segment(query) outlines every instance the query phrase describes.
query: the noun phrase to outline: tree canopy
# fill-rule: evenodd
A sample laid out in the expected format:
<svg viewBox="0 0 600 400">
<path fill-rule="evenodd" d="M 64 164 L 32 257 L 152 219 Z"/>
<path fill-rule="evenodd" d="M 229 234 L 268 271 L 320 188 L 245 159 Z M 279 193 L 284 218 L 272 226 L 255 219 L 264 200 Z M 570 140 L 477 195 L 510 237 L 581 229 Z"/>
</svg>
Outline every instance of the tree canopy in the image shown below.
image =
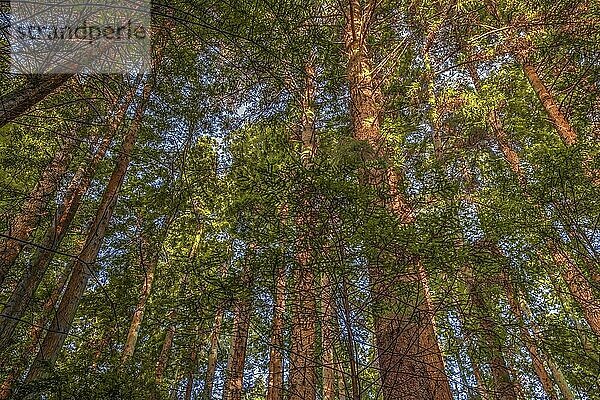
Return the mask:
<svg viewBox="0 0 600 400">
<path fill-rule="evenodd" d="M 600 2 L 589 0 L 350 0 L 214 1 L 152 2 L 152 72 L 144 74 L 69 74 L 23 75 L 11 73 L 6 37 L 0 73 L 0 399 L 447 400 L 600 399 Z"/>
</svg>

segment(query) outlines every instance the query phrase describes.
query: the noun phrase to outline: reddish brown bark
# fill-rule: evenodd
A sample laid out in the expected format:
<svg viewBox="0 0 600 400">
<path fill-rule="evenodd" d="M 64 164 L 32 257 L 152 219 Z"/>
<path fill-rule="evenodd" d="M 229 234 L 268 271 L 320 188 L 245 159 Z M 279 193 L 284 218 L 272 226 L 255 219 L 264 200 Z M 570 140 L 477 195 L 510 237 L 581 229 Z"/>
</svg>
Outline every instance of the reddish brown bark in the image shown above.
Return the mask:
<svg viewBox="0 0 600 400">
<path fill-rule="evenodd" d="M 566 115 L 562 112 L 554 95 L 539 76 L 536 66 L 525 56 L 521 56 L 522 60 L 521 65 L 526 77 L 534 90 L 542 105 L 550 121 L 566 146 L 571 146 L 577 143 L 578 137 L 576 130 L 568 120 Z M 588 158 L 582 161 L 582 167 L 585 174 L 595 186 L 600 185 L 600 169 L 594 168 L 591 164 L 593 158 Z"/>
<path fill-rule="evenodd" d="M 561 275 L 567 286 L 571 295 L 582 311 L 585 319 L 596 336 L 600 337 L 600 302 L 597 298 L 594 293 L 593 287 L 583 272 L 557 244 L 554 240 L 550 240 L 548 244 L 553 260 L 559 267 L 561 271 Z"/>
<path fill-rule="evenodd" d="M 73 74 L 49 74 L 29 77 L 23 86 L 16 89 L 0 98 L 0 128 L 18 117 L 24 114 L 49 95 L 54 92 L 74 76 Z"/>
<path fill-rule="evenodd" d="M 309 194 L 306 190 L 302 197 L 302 210 L 296 217 L 296 224 L 298 228 L 296 263 L 293 273 L 294 279 L 292 317 L 292 331 L 289 379 L 289 400 L 316 400 L 317 391 L 316 334 L 316 323 L 317 315 L 315 289 L 315 278 L 312 264 L 314 228 L 313 222 L 314 216 L 314 208 Z M 304 92 L 301 97 L 301 114 L 300 134 L 302 142 L 301 157 L 304 166 L 310 169 L 317 147 L 315 124 L 314 96 L 315 92 L 315 68 L 311 59 L 305 64 Z"/>
<path fill-rule="evenodd" d="M 241 400 L 243 392 L 243 376 L 246 352 L 252 307 L 250 299 L 241 299 L 236 303 L 233 326 L 233 334 L 230 354 L 226 371 L 226 380 L 223 398 L 225 400 Z"/>
<path fill-rule="evenodd" d="M 448 379 L 446 375 L 444 362 L 437 338 L 436 334 L 435 317 L 435 311 L 431 291 L 429 285 L 429 278 L 426 270 L 419 259 L 418 266 L 419 281 L 423 295 L 423 301 L 420 312 L 420 323 L 422 327 L 422 331 L 419 337 L 420 345 L 431 382 L 432 390 L 434 399 L 452 399 L 452 395 L 449 386 Z"/>
<path fill-rule="evenodd" d="M 98 166 L 103 159 L 111 144 L 116 131 L 120 125 L 136 91 L 131 89 L 128 94 L 116 111 L 107 127 L 107 131 L 97 148 L 95 154 L 81 165 L 73 177 L 66 191 L 64 202 L 61 206 L 54 224 L 48 228 L 41 246 L 37 251 L 30 266 L 26 270 L 3 310 L 2 314 L 7 316 L 0 327 L 0 348 L 10 341 L 18 321 L 24 314 L 33 295 L 44 277 L 47 267 L 51 263 L 71 224 L 81 203 L 83 196 L 87 193 Z"/>
<path fill-rule="evenodd" d="M 518 154 L 511 145 L 508 135 L 505 130 L 500 117 L 499 113 L 497 109 L 493 109 L 488 114 L 487 121 L 490 126 L 495 138 L 504 157 L 513 173 L 518 177 L 521 186 L 526 187 L 527 181 L 520 162 L 520 158 Z M 473 62 L 467 63 L 467 69 L 475 87 L 479 92 L 481 89 L 481 84 L 479 75 L 476 66 Z"/>
<path fill-rule="evenodd" d="M 67 336 L 88 282 L 93 273 L 93 268 L 118 198 L 120 189 L 126 174 L 144 113 L 146 103 L 152 89 L 151 81 L 147 81 L 144 87 L 140 103 L 137 108 L 133 121 L 126 134 L 115 168 L 112 173 L 93 222 L 92 223 L 84 246 L 73 266 L 71 277 L 50 328 L 40 348 L 33 365 L 28 374 L 26 381 L 30 382 L 40 378 L 43 374 L 45 368 L 52 367 Z"/>
<path fill-rule="evenodd" d="M 317 386 L 315 351 L 316 333 L 316 300 L 314 294 L 314 274 L 309 263 L 310 257 L 307 251 L 302 251 L 297 256 L 298 261 L 294 275 L 294 287 L 292 313 L 292 338 L 290 359 L 289 386 L 289 392 L 290 400 L 314 400 L 316 396 L 316 384 Z"/>
<path fill-rule="evenodd" d="M 25 244 L 30 238 L 33 232 L 37 227 L 43 211 L 47 204 L 52 194 L 56 191 L 61 180 L 70 163 L 76 143 L 75 138 L 66 138 L 61 148 L 57 150 L 51 162 L 43 171 L 39 180 L 29 195 L 21 211 L 11 222 L 8 231 L 4 233 L 0 240 L 0 289 Z"/>
<path fill-rule="evenodd" d="M 198 332 L 196 336 L 197 338 L 197 342 L 192 343 L 191 348 L 189 361 L 189 365 L 187 367 L 186 385 L 184 397 L 184 400 L 191 400 L 197 368 L 198 360 L 198 346 L 201 341 L 198 337 Z"/>
<path fill-rule="evenodd" d="M 535 67 L 530 61 L 524 60 L 522 63 L 522 67 L 525 74 L 541 103 L 548 117 L 560 136 L 564 143 L 569 146 L 575 144 L 577 140 L 577 134 L 560 109 L 554 97 L 542 80 L 541 80 Z"/>
<path fill-rule="evenodd" d="M 384 399 L 422 399 L 451 400 L 452 398 L 435 334 L 428 326 L 433 311 L 418 312 L 406 308 L 401 310 L 393 296 L 385 294 L 400 288 L 400 277 L 384 277 L 379 266 L 371 265 L 370 272 L 375 299 L 384 306 L 386 311 L 375 317 L 375 330 L 380 374 Z M 360 155 L 366 166 L 375 161 L 389 161 L 389 152 L 381 132 L 382 98 L 379 84 L 374 74 L 368 46 L 370 20 L 376 7 L 377 1 L 369 1 L 363 6 L 359 0 L 350 0 L 345 12 L 346 21 L 344 35 L 345 50 L 348 58 L 347 77 L 349 83 L 351 102 L 351 115 L 354 137 L 366 144 Z M 386 168 L 367 167 L 362 170 L 362 182 L 382 191 L 386 184 L 390 185 L 393 198 L 392 210 L 397 213 L 402 221 L 409 221 L 411 212 L 397 188 L 397 177 Z M 418 314 L 426 316 L 422 321 L 414 316 Z M 435 366 L 427 366 L 433 361 Z"/>
<path fill-rule="evenodd" d="M 572 259 L 562 248 L 561 244 L 555 239 L 550 239 L 547 243 L 553 260 L 560 268 L 563 279 L 566 283 L 573 298 L 582 310 L 585 319 L 596 335 L 600 336 L 600 302 L 595 295 L 591 284 L 581 269 L 574 263 Z M 534 67 L 525 60 L 523 66 L 528 78 L 563 140 L 569 146 L 576 142 L 576 135 L 560 111 L 553 97 L 539 77 Z M 520 162 L 518 154 L 514 150 L 506 138 L 504 146 L 508 149 L 503 152 L 506 160 L 513 170 L 522 176 L 521 185 L 527 194 L 527 189 L 525 185 L 526 178 L 518 166 Z M 475 85 L 479 87 L 479 79 L 472 66 L 470 72 Z M 503 131 L 502 124 L 496 113 L 495 125 Z"/>
<path fill-rule="evenodd" d="M 37 251 L 30 266 L 26 270 L 23 276 L 13 291 L 2 312 L 5 317 L 0 324 L 0 348 L 6 348 L 11 340 L 19 319 L 23 316 L 28 307 L 32 297 L 36 291 L 44 276 L 47 268 L 53 259 L 73 220 L 83 197 L 88 189 L 96 169 L 109 147 L 112 140 L 113 132 L 108 132 L 104 137 L 92 158 L 81 165 L 71 181 L 65 195 L 65 201 L 61 206 L 55 224 L 48 228 L 41 246 Z"/>
</svg>

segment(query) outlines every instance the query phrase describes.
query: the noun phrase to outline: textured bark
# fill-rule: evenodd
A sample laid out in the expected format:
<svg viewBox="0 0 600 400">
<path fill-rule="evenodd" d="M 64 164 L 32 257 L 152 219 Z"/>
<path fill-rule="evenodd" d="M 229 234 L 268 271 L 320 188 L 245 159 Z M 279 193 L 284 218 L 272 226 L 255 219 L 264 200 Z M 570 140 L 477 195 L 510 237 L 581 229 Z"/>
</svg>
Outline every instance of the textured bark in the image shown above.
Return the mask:
<svg viewBox="0 0 600 400">
<path fill-rule="evenodd" d="M 92 179 L 98 165 L 105 155 L 112 141 L 113 132 L 109 131 L 103 138 L 95 154 L 77 170 L 67 189 L 64 202 L 61 206 L 53 225 L 48 228 L 41 246 L 37 251 L 32 262 L 27 268 L 3 309 L 1 314 L 6 317 L 0 321 L 0 349 L 7 348 L 13 337 L 14 331 L 18 323 L 28 308 L 33 295 L 36 291 L 68 230 L 81 203 L 82 198 L 89 188 Z"/>
<path fill-rule="evenodd" d="M 384 399 L 452 399 L 444 369 L 438 363 L 441 358 L 435 335 L 431 335 L 433 328 L 424 316 L 430 315 L 423 299 L 410 299 L 419 303 L 413 306 L 406 304 L 401 305 L 393 302 L 395 299 L 385 298 L 388 310 L 377 317 L 375 321 L 375 330 L 380 374 Z"/>
<path fill-rule="evenodd" d="M 499 111 L 493 110 L 488 114 L 488 121 L 491 127 L 495 137 L 504 156 L 514 174 L 518 177 L 519 181 L 522 186 L 526 186 L 527 181 L 520 163 L 520 158 L 516 152 L 509 143 L 508 136 L 500 119 L 498 112 Z"/>
<path fill-rule="evenodd" d="M 433 354 L 439 350 L 435 333 L 429 327 L 429 320 L 433 311 L 425 309 L 425 313 L 407 309 L 398 310 L 397 300 L 394 295 L 385 296 L 390 291 L 398 290 L 400 277 L 383 277 L 379 266 L 372 265 L 370 269 L 374 298 L 388 310 L 375 318 L 375 334 L 383 396 L 385 400 L 406 399 L 422 399 L 450 400 L 452 397 L 440 353 Z M 345 12 L 346 21 L 344 36 L 345 51 L 348 58 L 347 72 L 351 101 L 351 116 L 355 140 L 363 141 L 366 145 L 360 154 L 366 166 L 375 161 L 389 161 L 389 152 L 381 132 L 382 98 L 378 83 L 374 75 L 368 46 L 369 26 L 377 1 L 369 1 L 363 6 L 359 0 L 350 0 Z M 390 171 L 385 168 L 365 167 L 360 174 L 362 183 L 376 188 L 379 192 L 383 192 L 387 183 L 390 187 L 393 200 L 392 209 L 404 221 L 409 219 L 410 210 L 406 202 L 397 189 L 397 177 Z M 433 359 L 441 363 L 428 366 Z M 417 315 L 426 315 L 422 321 Z"/>
<path fill-rule="evenodd" d="M 43 211 L 47 205 L 52 195 L 57 189 L 60 182 L 70 163 L 76 143 L 75 138 L 67 138 L 60 149 L 56 152 L 51 162 L 43 171 L 39 180 L 29 195 L 21 211 L 11 222 L 9 226 L 9 230 L 0 238 L 0 288 L 2 288 L 4 282 L 22 249 L 38 225 Z"/>
<path fill-rule="evenodd" d="M 0 128 L 18 117 L 24 114 L 49 95 L 54 92 L 74 76 L 73 74 L 51 74 L 49 75 L 35 75 L 28 78 L 25 84 L 0 98 Z"/>
<path fill-rule="evenodd" d="M 535 66 L 525 57 L 521 65 L 525 74 L 541 103 L 549 119 L 564 143 L 568 146 L 574 145 L 578 141 L 578 136 L 573 126 L 568 120 L 564 113 L 560 109 L 555 97 L 540 77 Z M 582 167 L 585 174 L 595 186 L 600 186 L 600 169 L 594 168 L 591 164 L 593 160 L 591 157 L 582 161 Z"/>
<path fill-rule="evenodd" d="M 539 76 L 535 67 L 532 63 L 527 60 L 522 62 L 522 67 L 525 74 L 541 103 L 548 117 L 560 136 L 564 143 L 569 146 L 575 144 L 577 140 L 577 134 L 560 109 L 554 97 Z"/>
<path fill-rule="evenodd" d="M 419 322 L 422 327 L 422 331 L 419 336 L 420 346 L 424 353 L 423 356 L 431 382 L 432 390 L 435 399 L 444 399 L 451 400 L 452 396 L 445 370 L 444 362 L 437 338 L 436 334 L 435 317 L 435 310 L 433 306 L 433 301 L 429 284 L 429 278 L 426 270 L 419 259 L 418 266 L 419 281 L 423 295 L 423 301 L 420 312 Z"/>
<path fill-rule="evenodd" d="M 250 299 L 243 299 L 237 302 L 234 316 L 233 329 L 233 334 L 230 354 L 226 371 L 226 379 L 223 400 L 241 400 L 243 391 L 243 376 L 247 344 L 252 306 Z"/>
<path fill-rule="evenodd" d="M 314 400 L 316 396 L 316 389 L 317 383 L 315 353 L 316 331 L 316 301 L 314 293 L 315 288 L 314 275 L 309 261 L 310 257 L 307 251 L 302 251 L 297 255 L 298 261 L 294 274 L 294 290 L 292 312 L 292 335 L 289 378 L 289 400 Z"/>
<path fill-rule="evenodd" d="M 269 357 L 268 375 L 267 400 L 283 400 L 283 351 L 284 339 L 283 334 L 285 307 L 285 300 L 286 280 L 285 271 L 282 265 L 277 267 L 273 311 L 273 317 Z"/>
<path fill-rule="evenodd" d="M 582 310 L 584 318 L 596 336 L 600 337 L 600 300 L 595 296 L 593 288 L 590 282 L 581 270 L 571 259 L 556 243 L 552 240 L 548 242 L 551 254 L 554 261 L 560 268 L 562 277 L 566 284 L 572 297 Z"/>
<path fill-rule="evenodd" d="M 149 80 L 144 87 L 142 95 L 131 125 L 124 139 L 122 148 L 115 167 L 112 173 L 93 222 L 88 232 L 88 236 L 84 246 L 73 266 L 71 277 L 50 328 L 42 344 L 26 380 L 30 382 L 43 377 L 44 369 L 53 366 L 56 360 L 73 322 L 77 309 L 85 291 L 88 282 L 93 273 L 93 268 L 116 204 L 121 186 L 125 177 L 144 113 L 146 102 L 153 86 Z"/>
<path fill-rule="evenodd" d="M 289 400 L 315 400 L 317 395 L 317 365 L 315 356 L 316 342 L 316 321 L 317 317 L 315 287 L 315 279 L 312 262 L 314 206 L 311 200 L 309 191 L 305 190 L 302 197 L 302 210 L 296 217 L 296 224 L 298 228 L 296 263 L 293 274 L 294 278 L 292 317 L 292 330 L 289 381 Z M 300 134 L 302 142 L 301 157 L 304 166 L 310 169 L 317 147 L 315 124 L 315 111 L 314 107 L 315 85 L 315 68 L 311 59 L 304 66 L 305 77 L 304 84 L 304 92 L 301 97 L 301 114 Z"/>
</svg>

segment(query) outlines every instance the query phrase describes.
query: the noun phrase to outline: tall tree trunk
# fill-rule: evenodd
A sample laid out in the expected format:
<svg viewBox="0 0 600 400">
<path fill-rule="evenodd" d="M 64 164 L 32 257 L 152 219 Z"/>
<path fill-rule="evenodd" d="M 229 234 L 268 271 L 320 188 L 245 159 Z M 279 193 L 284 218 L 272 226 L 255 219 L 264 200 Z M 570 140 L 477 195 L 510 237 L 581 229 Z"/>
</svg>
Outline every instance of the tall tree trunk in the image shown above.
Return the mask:
<svg viewBox="0 0 600 400">
<path fill-rule="evenodd" d="M 69 271 L 65 269 L 59 276 L 50 295 L 43 305 L 41 313 L 29 331 L 30 344 L 22 351 L 21 355 L 20 364 L 13 366 L 0 388 L 0 400 L 7 400 L 11 398 L 13 386 L 26 368 L 32 357 L 35 353 L 42 338 L 42 335 L 50 319 L 55 312 L 55 308 L 66 284 L 69 277 Z"/>
<path fill-rule="evenodd" d="M 122 364 L 126 363 L 134 354 L 140 328 L 142 324 L 147 302 L 151 294 L 156 268 L 159 262 L 161 245 L 167 236 L 171 224 L 174 219 L 177 212 L 177 206 L 168 218 L 162 229 L 155 233 L 155 240 L 152 244 L 144 232 L 143 218 L 139 216 L 139 227 L 140 231 L 139 238 L 139 249 L 140 265 L 144 273 L 144 281 L 142 285 L 139 299 L 131 321 L 125 346 L 122 352 Z M 194 260 L 197 250 L 197 241 L 192 248 L 189 258 Z M 183 281 L 186 282 L 186 277 Z"/>
<path fill-rule="evenodd" d="M 503 348 L 496 323 L 490 315 L 490 311 L 479 290 L 480 287 L 485 287 L 485 285 L 477 280 L 471 267 L 469 265 L 465 270 L 465 276 L 469 292 L 469 297 L 474 309 L 477 314 L 478 322 L 481 328 L 482 334 L 486 349 L 489 353 L 489 363 L 492 375 L 494 389 L 493 394 L 497 400 L 517 400 L 517 394 L 515 385 L 511 377 L 510 371 L 504 358 Z"/>
<path fill-rule="evenodd" d="M 290 359 L 289 382 L 290 400 L 315 400 L 317 395 L 317 377 L 315 353 L 316 347 L 316 321 L 317 317 L 315 287 L 315 277 L 313 269 L 313 247 L 314 227 L 313 223 L 314 215 L 313 204 L 309 190 L 304 190 L 300 201 L 303 203 L 302 210 L 296 217 L 296 224 L 298 228 L 296 263 L 293 273 L 294 279 L 292 314 L 291 351 Z M 314 62 L 311 58 L 305 65 L 304 93 L 301 97 L 301 112 L 300 136 L 302 141 L 301 156 L 303 164 L 306 168 L 311 168 L 317 145 L 315 125 L 315 116 L 314 99 L 316 86 Z"/>
<path fill-rule="evenodd" d="M 2 288 L 4 282 L 22 249 L 31 236 L 38 224 L 41 218 L 42 212 L 47 205 L 52 195 L 57 189 L 59 184 L 71 161 L 77 141 L 73 138 L 68 137 L 64 141 L 63 145 L 56 152 L 52 160 L 42 173 L 39 180 L 29 195 L 21 211 L 11 222 L 8 231 L 4 233 L 0 239 L 0 288 Z"/>
<path fill-rule="evenodd" d="M 502 123 L 498 110 L 494 109 L 488 112 L 487 121 L 505 159 L 509 165 L 511 170 L 517 177 L 521 186 L 526 189 L 527 181 L 520 162 L 520 158 L 518 154 L 511 145 L 507 134 Z M 475 87 L 479 93 L 481 90 L 481 82 L 476 65 L 472 62 L 467 63 L 467 69 Z"/>
<path fill-rule="evenodd" d="M 223 317 L 223 310 L 219 308 L 216 312 L 214 323 L 210 336 L 210 344 L 208 356 L 206 377 L 203 396 L 203 400 L 208 400 L 212 399 L 212 395 L 217 363 L 218 351 L 218 343 L 222 325 Z"/>
<path fill-rule="evenodd" d="M 294 274 L 294 293 L 292 307 L 292 341 L 291 346 L 289 380 L 290 400 L 314 400 L 316 396 L 316 387 L 317 383 L 316 376 L 315 348 L 316 336 L 316 302 L 314 294 L 314 274 L 310 265 L 310 257 L 307 250 L 302 250 L 298 256 L 298 265 Z"/>
<path fill-rule="evenodd" d="M 561 270 L 561 274 L 568 287 L 570 293 L 573 298 L 580 307 L 583 313 L 585 319 L 596 336 L 600 337 L 600 302 L 596 297 L 594 293 L 593 287 L 586 276 L 581 270 L 561 248 L 557 245 L 555 239 L 548 242 L 553 260 L 558 265 Z"/>
<path fill-rule="evenodd" d="M 552 238 L 547 241 L 547 245 L 553 260 L 560 268 L 563 279 L 566 283 L 573 298 L 582 310 L 585 320 L 596 335 L 600 337 L 600 300 L 595 296 L 593 287 L 581 269 L 574 263 L 572 259 L 562 248 L 562 244 L 556 238 Z M 553 122 L 567 146 L 576 143 L 576 135 L 574 131 L 568 132 L 570 126 L 560 112 L 553 97 L 540 79 L 534 67 L 525 60 L 523 66 L 531 83 L 543 104 L 550 118 L 556 118 Z M 506 151 L 502 151 L 507 162 L 516 173 L 523 174 L 522 170 L 516 166 L 520 164 L 519 157 L 504 135 Z M 479 77 L 472 65 L 469 69 L 474 85 L 479 88 Z M 496 113 L 494 124 L 504 132 L 501 121 Z M 525 183 L 527 178 L 523 175 L 521 183 L 525 193 L 529 197 Z M 538 209 L 542 208 L 539 204 L 535 204 Z M 543 211 L 539 211 L 542 216 Z"/>
<path fill-rule="evenodd" d="M 550 121 L 556 130 L 565 145 L 570 146 L 576 144 L 578 137 L 576 130 L 561 110 L 555 97 L 540 77 L 536 67 L 532 62 L 527 54 L 518 54 L 517 57 L 520 61 L 525 75 L 540 101 Z M 582 167 L 585 174 L 595 186 L 600 186 L 600 169 L 594 168 L 591 164 L 594 159 L 590 157 L 582 161 Z"/>
<path fill-rule="evenodd" d="M 557 131 L 564 143 L 569 146 L 575 144 L 577 140 L 577 134 L 560 109 L 554 97 L 539 76 L 535 66 L 528 60 L 523 60 L 521 65 L 526 76 L 539 99 L 548 117 Z"/>
<path fill-rule="evenodd" d="M 233 333 L 230 356 L 229 357 L 226 372 L 226 381 L 224 391 L 223 400 L 241 400 L 243 391 L 243 376 L 249 330 L 252 305 L 250 299 L 242 299 L 237 302 L 234 316 L 233 329 Z"/>
<path fill-rule="evenodd" d="M 267 398 L 266 400 L 283 400 L 283 344 L 284 346 L 283 334 L 285 307 L 285 301 L 286 279 L 285 269 L 283 265 L 278 265 L 275 276 L 275 289 L 273 311 L 273 318 L 269 356 Z"/>
<path fill-rule="evenodd" d="M 335 332 L 334 326 L 335 322 L 335 302 L 333 294 L 333 286 L 329 279 L 327 272 L 324 272 L 321 280 L 321 307 L 322 323 L 321 330 L 322 338 L 321 343 L 323 355 L 322 356 L 323 393 L 322 400 L 334 400 L 335 396 L 335 372 L 334 353 L 333 351 Z"/>
<path fill-rule="evenodd" d="M 574 396 L 562 372 L 557 364 L 555 363 L 550 354 L 546 354 L 546 361 L 554 379 L 558 386 L 564 400 L 574 400 Z M 537 343 L 541 343 L 544 339 L 541 331 L 535 322 L 533 314 L 526 301 L 521 301 L 521 307 L 524 315 L 527 320 L 529 320 L 532 328 L 533 338 Z M 586 348 L 585 344 L 583 348 Z"/>
<path fill-rule="evenodd" d="M 147 302 L 150 296 L 156 267 L 159 260 L 159 254 L 148 254 L 148 244 L 146 239 L 142 237 L 142 243 L 140 246 L 140 262 L 144 271 L 144 278 L 139 299 L 131 321 L 125 345 L 122 354 L 122 363 L 125 363 L 133 356 L 139 333 L 143 319 Z"/>
<path fill-rule="evenodd" d="M 191 347 L 189 363 L 187 370 L 185 394 L 184 395 L 184 400 L 191 400 L 194 384 L 195 376 L 198 366 L 198 346 L 201 341 L 199 335 L 198 331 L 195 336 L 195 339 Z"/>
<path fill-rule="evenodd" d="M 164 340 L 157 360 L 155 369 L 154 380 L 157 386 L 162 386 L 165 373 L 168 365 L 175 336 L 177 329 L 177 319 L 178 315 L 177 308 L 172 308 L 167 314 L 166 318 L 169 321 Z M 189 275 L 185 274 L 180 278 L 179 287 L 179 292 L 180 294 L 186 291 Z M 155 400 L 159 397 L 158 392 L 154 392 L 148 397 L 152 400 Z M 175 373 L 176 381 L 177 382 L 179 371 L 179 365 Z M 190 251 L 190 255 L 194 254 L 195 244 Z"/>
<path fill-rule="evenodd" d="M 40 378 L 43 374 L 45 368 L 53 366 L 56 360 L 70 329 L 80 302 L 92 273 L 95 262 L 118 199 L 120 189 L 126 174 L 145 110 L 146 104 L 153 86 L 149 80 L 144 86 L 142 95 L 131 125 L 128 130 L 115 168 L 111 176 L 90 229 L 83 249 L 74 263 L 71 277 L 50 328 L 43 342 L 32 367 L 29 372 L 26 380 L 30 382 Z"/>
<path fill-rule="evenodd" d="M 48 228 L 41 246 L 37 251 L 30 266 L 28 266 L 23 276 L 13 291 L 2 311 L 4 318 L 0 323 L 0 355 L 3 349 L 7 348 L 11 341 L 17 324 L 28 308 L 33 295 L 39 286 L 49 265 L 53 259 L 73 220 L 83 197 L 89 188 L 93 176 L 99 164 L 104 157 L 112 141 L 113 135 L 112 130 L 104 136 L 96 152 L 90 160 L 86 160 L 85 164 L 81 165 L 71 181 L 67 189 L 64 202 L 60 208 L 54 224 Z"/>
<path fill-rule="evenodd" d="M 420 399 L 451 400 L 452 396 L 444 369 L 443 363 L 432 368 L 427 366 L 431 361 L 430 352 L 438 348 L 436 336 L 422 337 L 433 333 L 427 327 L 432 310 L 425 311 L 426 319 L 415 322 L 411 310 L 394 310 L 395 306 L 385 308 L 393 311 L 375 317 L 375 338 L 377 343 L 379 367 L 384 399 Z M 351 108 L 351 117 L 355 138 L 368 144 L 361 155 L 365 163 L 381 160 L 388 161 L 389 155 L 381 130 L 382 95 L 374 74 L 368 46 L 370 24 L 377 2 L 373 0 L 367 2 L 364 6 L 357 0 L 350 0 L 344 12 L 346 21 L 344 35 L 345 50 L 348 58 L 347 77 L 350 86 Z M 395 201 L 391 208 L 405 221 L 408 213 L 406 202 L 395 188 L 394 177 L 386 168 L 370 168 L 362 170 L 362 182 L 381 191 L 388 182 L 392 188 L 392 195 Z M 393 282 L 399 283 L 399 277 L 384 278 L 380 266 L 371 265 L 370 270 L 374 295 L 378 302 L 395 302 L 394 296 L 385 297 L 388 290 L 395 290 Z M 425 344 L 432 347 L 425 351 L 419 347 Z M 441 361 L 441 353 L 433 358 Z M 429 374 L 434 370 L 438 371 L 433 377 Z"/>
<path fill-rule="evenodd" d="M 444 362 L 441 350 L 436 336 L 435 313 L 431 291 L 429 284 L 429 278 L 426 270 L 421 261 L 417 259 L 418 267 L 418 280 L 421 286 L 419 289 L 423 294 L 423 301 L 420 308 L 420 324 L 422 328 L 419 338 L 422 355 L 425 361 L 430 379 L 433 381 L 431 384 L 433 388 L 434 398 L 443 398 L 451 400 L 452 396 L 445 370 Z"/>
<path fill-rule="evenodd" d="M 344 325 L 346 329 L 347 344 L 347 348 L 350 370 L 350 376 L 352 396 L 352 400 L 360 400 L 361 396 L 360 381 L 359 379 L 358 368 L 356 357 L 354 333 L 352 326 L 351 311 L 348 292 L 348 286 L 346 277 L 342 277 L 342 296 L 344 319 Z"/>
<path fill-rule="evenodd" d="M 548 360 L 548 364 L 555 381 L 556 381 L 564 400 L 574 400 L 575 397 L 570 388 L 562 372 L 556 363 L 550 358 Z"/>
<path fill-rule="evenodd" d="M 171 322 L 168 327 L 165 336 L 161 350 L 156 364 L 155 375 L 155 380 L 159 385 L 162 383 L 169 359 L 172 346 L 176 331 L 176 325 L 175 321 L 176 317 L 176 313 L 174 310 L 169 313 L 169 319 Z"/>
<path fill-rule="evenodd" d="M 202 400 L 211 400 L 213 397 L 213 393 L 214 383 L 218 359 L 219 340 L 221 332 L 224 314 L 224 311 L 222 307 L 218 307 L 215 312 L 214 319 L 214 323 L 209 338 L 210 338 L 205 383 L 202 395 Z M 227 276 L 229 264 L 229 259 L 223 264 L 221 272 L 223 277 Z"/>
<path fill-rule="evenodd" d="M 510 279 L 509 275 L 505 272 L 504 277 L 506 295 L 509 303 L 510 309 L 517 319 L 517 323 L 519 326 L 519 331 L 523 342 L 529 353 L 532 363 L 533 369 L 549 399 L 552 400 L 558 400 L 553 384 L 552 380 L 545 367 L 544 363 L 545 357 L 539 348 L 537 347 L 536 342 L 528 330 L 524 320 L 520 302 Z"/>
<path fill-rule="evenodd" d="M 20 116 L 24 114 L 49 95 L 54 92 L 74 76 L 73 74 L 50 74 L 48 75 L 35 75 L 28 78 L 25 84 L 0 98 L 0 128 Z"/>
<path fill-rule="evenodd" d="M 476 386 L 476 390 L 483 400 L 490 400 L 491 398 L 488 388 L 486 386 L 482 371 L 478 361 L 469 356 L 471 365 L 473 370 L 473 374 L 475 378 Z"/>
</svg>

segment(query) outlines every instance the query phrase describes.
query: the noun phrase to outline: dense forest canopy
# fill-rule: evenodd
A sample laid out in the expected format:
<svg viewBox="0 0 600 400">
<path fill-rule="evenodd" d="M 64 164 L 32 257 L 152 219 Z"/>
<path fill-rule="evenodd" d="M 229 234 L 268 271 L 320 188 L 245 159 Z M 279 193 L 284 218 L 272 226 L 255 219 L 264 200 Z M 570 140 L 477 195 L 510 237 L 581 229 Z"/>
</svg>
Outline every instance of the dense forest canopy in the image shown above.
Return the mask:
<svg viewBox="0 0 600 400">
<path fill-rule="evenodd" d="M 0 399 L 451 400 L 600 399 L 600 3 L 595 0 L 247 0 L 231 1 L 188 0 L 152 4 L 152 72 L 144 74 L 63 74 L 23 75 L 11 73 L 8 49 L 2 52 L 0 97 Z"/>
</svg>

